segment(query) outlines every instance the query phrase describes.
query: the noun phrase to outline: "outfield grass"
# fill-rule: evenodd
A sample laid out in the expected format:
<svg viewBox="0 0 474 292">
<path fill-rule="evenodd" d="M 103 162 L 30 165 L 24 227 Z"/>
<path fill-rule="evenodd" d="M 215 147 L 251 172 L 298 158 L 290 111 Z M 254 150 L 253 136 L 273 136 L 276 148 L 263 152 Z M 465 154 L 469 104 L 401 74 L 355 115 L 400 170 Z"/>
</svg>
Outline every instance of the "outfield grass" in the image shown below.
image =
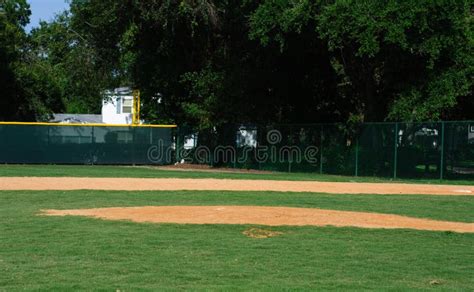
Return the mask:
<svg viewBox="0 0 474 292">
<path fill-rule="evenodd" d="M 51 217 L 37 216 L 39 210 L 51 208 L 62 209 L 121 206 L 168 205 L 250 205 L 310 207 L 390 213 L 442 220 L 474 222 L 474 198 L 467 196 L 404 196 L 336 195 L 299 193 L 247 192 L 196 192 L 52 191 L 0 191 L 0 290 L 39 289 L 43 290 L 88 289 L 124 290 L 149 289 L 302 289 L 424 289 L 436 287 L 448 290 L 474 290 L 474 234 L 461 234 L 446 232 L 320 227 L 261 227 L 282 232 L 281 236 L 265 239 L 248 238 L 241 233 L 251 226 L 235 225 L 205 225 L 143 224 L 120 221 L 115 222 L 81 217 Z"/>
<path fill-rule="evenodd" d="M 416 179 L 397 179 L 373 177 L 358 177 L 318 174 L 319 173 L 285 173 L 281 172 L 263 173 L 237 173 L 218 171 L 199 171 L 165 170 L 154 167 L 139 166 L 135 167 L 125 166 L 87 166 L 83 165 L 79 166 L 61 165 L 0 165 L 0 176 L 28 176 L 51 177 L 127 177 L 154 178 L 208 178 L 231 179 L 253 179 L 276 180 L 309 181 L 359 182 L 367 182 L 384 183 L 391 182 L 414 183 L 441 184 L 472 185 L 474 181 L 458 180 Z"/>
</svg>

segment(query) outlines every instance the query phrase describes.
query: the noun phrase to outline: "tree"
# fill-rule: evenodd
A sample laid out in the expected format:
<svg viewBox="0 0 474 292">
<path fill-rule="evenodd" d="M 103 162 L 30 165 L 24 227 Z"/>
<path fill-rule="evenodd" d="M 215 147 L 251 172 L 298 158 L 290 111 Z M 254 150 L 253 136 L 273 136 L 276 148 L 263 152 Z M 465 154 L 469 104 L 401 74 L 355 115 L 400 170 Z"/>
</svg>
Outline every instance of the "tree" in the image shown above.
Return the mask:
<svg viewBox="0 0 474 292">
<path fill-rule="evenodd" d="M 97 54 L 91 45 L 90 47 L 89 41 L 71 28 L 69 12 L 65 12 L 56 16 L 54 20 L 50 23 L 42 22 L 39 27 L 32 30 L 30 38 L 29 62 L 29 66 L 34 69 L 48 72 L 47 76 L 51 76 L 50 84 L 57 84 L 59 97 L 57 99 L 63 106 L 64 110 L 69 113 L 99 113 L 101 107 L 104 89 L 108 87 L 110 72 L 97 65 Z"/>
<path fill-rule="evenodd" d="M 349 113 L 349 118 L 366 121 L 395 120 L 435 120 L 445 116 L 448 111 L 454 107 L 459 99 L 469 95 L 472 91 L 473 59 L 472 17 L 471 13 L 472 5 L 470 1 L 340 1 L 318 2 L 306 0 L 265 0 L 251 16 L 251 36 L 260 40 L 263 45 L 273 42 L 279 43 L 281 50 L 286 50 L 288 40 L 293 39 L 295 34 L 300 38 L 307 37 L 324 42 L 329 52 L 334 75 L 338 77 L 339 96 L 344 99 L 348 97 L 354 109 Z"/>
<path fill-rule="evenodd" d="M 336 99 L 321 107 L 321 95 L 325 101 L 335 97 L 335 78 L 325 72 L 331 69 L 327 56 L 316 53 L 306 50 L 302 57 L 295 59 L 307 42 L 307 38 L 294 40 L 291 50 L 283 53 L 260 46 L 258 41 L 249 39 L 248 17 L 258 5 L 252 1 L 222 1 L 216 2 L 202 0 L 198 1 L 125 1 L 118 3 L 111 1 L 73 1 L 72 8 L 74 29 L 91 39 L 97 51 L 109 58 L 108 63 L 113 70 L 129 77 L 134 86 L 141 87 L 145 103 L 144 112 L 151 121 L 186 123 L 206 127 L 229 123 L 262 122 L 314 122 L 315 112 L 319 106 L 320 119 L 330 118 L 335 111 Z M 319 80 L 316 84 L 307 81 L 313 78 Z M 161 104 L 156 104 L 158 98 Z"/>
<path fill-rule="evenodd" d="M 151 122 L 187 124 L 201 128 L 218 127 L 231 123 L 306 123 L 340 121 L 354 123 L 365 121 L 400 120 L 415 121 L 466 117 L 458 105 L 473 107 L 472 97 L 473 67 L 472 6 L 469 0 L 453 1 L 355 1 L 267 0 L 253 1 L 171 0 L 125 1 L 105 0 L 72 0 L 70 13 L 60 16 L 52 23 L 45 23 L 31 34 L 30 53 L 33 71 L 46 78 L 33 90 L 45 108 L 53 108 L 58 95 L 69 112 L 93 112 L 98 111 L 101 91 L 120 85 L 141 88 L 144 118 Z"/>
<path fill-rule="evenodd" d="M 144 103 L 143 112 L 150 121 L 159 122 L 182 122 L 191 121 L 203 124 L 220 122 L 211 116 L 218 111 L 211 102 L 200 102 L 210 97 L 198 96 L 204 92 L 199 88 L 199 78 L 207 78 L 208 74 L 218 74 L 213 54 L 218 47 L 219 8 L 211 1 L 109 1 L 72 1 L 71 6 L 73 28 L 86 38 L 94 47 L 100 57 L 100 62 L 122 79 L 131 80 L 130 85 L 141 89 Z M 222 95 L 222 92 L 214 92 L 217 88 L 206 88 L 206 92 L 214 96 Z M 195 120 L 196 112 L 200 113 L 201 117 Z M 202 106 L 212 106 L 212 108 L 203 109 Z M 205 112 L 210 116 L 204 117 Z M 210 73 L 211 69 L 217 72 Z"/>
<path fill-rule="evenodd" d="M 29 5 L 23 0 L 1 0 L 0 5 L 0 84 L 3 93 L 0 106 L 0 120 L 7 120 L 34 121 L 46 119 L 54 111 L 62 109 L 62 105 L 60 101 L 61 96 L 61 92 L 56 76 L 51 73 L 49 69 L 36 62 L 32 62 L 32 53 L 30 40 L 23 27 L 28 23 L 30 14 Z"/>
<path fill-rule="evenodd" d="M 19 48 L 26 38 L 23 28 L 28 22 L 28 18 L 30 14 L 29 7 L 25 0 L 0 0 L 0 88 L 2 88 L 2 96 L 0 100 L 0 119 L 5 120 L 11 120 L 31 117 L 32 113 L 27 100 L 22 91 L 15 71 L 17 68 L 20 57 L 20 52 Z"/>
</svg>

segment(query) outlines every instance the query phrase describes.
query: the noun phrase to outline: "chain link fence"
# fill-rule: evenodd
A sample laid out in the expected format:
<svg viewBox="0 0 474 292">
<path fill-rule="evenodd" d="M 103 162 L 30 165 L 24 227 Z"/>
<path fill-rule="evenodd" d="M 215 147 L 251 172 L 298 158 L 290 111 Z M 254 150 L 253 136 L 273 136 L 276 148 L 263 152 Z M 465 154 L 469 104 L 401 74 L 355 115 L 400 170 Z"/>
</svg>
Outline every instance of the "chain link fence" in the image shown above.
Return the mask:
<svg viewBox="0 0 474 292">
<path fill-rule="evenodd" d="M 474 179 L 474 122 L 468 121 L 458 122 L 396 123 L 365 123 L 360 125 L 348 126 L 344 124 L 283 125 L 267 126 L 245 125 L 228 125 L 202 130 L 180 127 L 176 136 L 177 145 L 176 158 L 180 163 L 208 164 L 212 166 L 276 171 L 303 172 L 356 176 L 370 176 L 399 178 Z"/>
</svg>

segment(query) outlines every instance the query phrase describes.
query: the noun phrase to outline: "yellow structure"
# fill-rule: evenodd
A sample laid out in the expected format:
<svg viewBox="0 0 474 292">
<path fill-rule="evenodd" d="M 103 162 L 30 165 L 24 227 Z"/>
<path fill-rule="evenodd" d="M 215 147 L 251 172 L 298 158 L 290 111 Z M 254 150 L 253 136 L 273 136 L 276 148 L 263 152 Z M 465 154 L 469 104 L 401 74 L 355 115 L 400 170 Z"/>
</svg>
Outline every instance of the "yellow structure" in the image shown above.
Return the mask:
<svg viewBox="0 0 474 292">
<path fill-rule="evenodd" d="M 73 127 L 129 127 L 132 125 L 126 124 L 99 124 L 91 123 L 87 124 L 77 123 L 61 123 L 41 122 L 0 122 L 0 125 L 9 125 L 32 126 L 50 126 Z M 177 125 L 162 125 L 144 124 L 141 125 L 139 124 L 135 126 L 146 128 L 177 128 Z"/>
<path fill-rule="evenodd" d="M 140 92 L 137 88 L 136 90 L 133 90 L 133 101 L 132 120 L 132 125 L 139 125 L 140 123 Z"/>
</svg>

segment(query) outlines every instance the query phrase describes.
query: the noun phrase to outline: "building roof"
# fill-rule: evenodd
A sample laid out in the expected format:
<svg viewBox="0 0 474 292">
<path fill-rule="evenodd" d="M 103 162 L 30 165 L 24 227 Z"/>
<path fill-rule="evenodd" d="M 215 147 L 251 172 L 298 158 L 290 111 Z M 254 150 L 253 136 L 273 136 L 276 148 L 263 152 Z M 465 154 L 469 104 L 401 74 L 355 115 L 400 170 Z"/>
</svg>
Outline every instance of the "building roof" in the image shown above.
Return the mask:
<svg viewBox="0 0 474 292">
<path fill-rule="evenodd" d="M 134 93 L 133 92 L 132 88 L 128 87 L 120 87 L 112 90 L 107 90 L 104 92 L 106 96 L 130 96 Z"/>
<path fill-rule="evenodd" d="M 50 122 L 57 123 L 82 123 L 86 124 L 95 123 L 103 123 L 102 119 L 102 115 L 94 114 L 53 114 L 53 119 L 50 120 Z"/>
</svg>

